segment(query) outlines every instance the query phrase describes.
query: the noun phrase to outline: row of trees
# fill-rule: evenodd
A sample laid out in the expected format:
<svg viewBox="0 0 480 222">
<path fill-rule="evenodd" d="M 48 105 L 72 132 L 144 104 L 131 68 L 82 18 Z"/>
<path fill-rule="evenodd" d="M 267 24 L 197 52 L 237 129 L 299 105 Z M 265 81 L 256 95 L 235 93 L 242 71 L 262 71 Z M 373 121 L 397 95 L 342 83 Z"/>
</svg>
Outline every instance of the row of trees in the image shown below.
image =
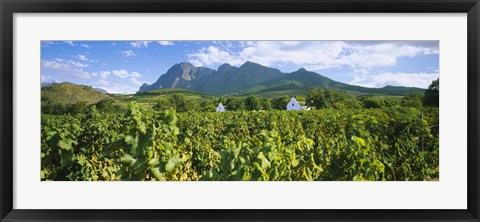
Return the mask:
<svg viewBox="0 0 480 222">
<path fill-rule="evenodd" d="M 305 97 L 300 96 L 296 97 L 298 101 L 304 101 L 307 106 L 317 109 L 347 109 L 378 108 L 393 107 L 398 106 L 420 108 L 429 106 L 438 107 L 439 101 L 439 81 L 437 78 L 429 87 L 423 95 L 417 94 L 412 94 L 399 98 L 366 96 L 356 97 L 342 90 L 326 89 L 321 89 L 315 88 L 311 89 Z M 218 104 L 222 103 L 229 111 L 250 110 L 285 110 L 288 103 L 291 97 L 286 95 L 272 98 L 265 98 L 253 96 L 243 97 L 231 97 L 225 98 L 205 97 L 201 99 L 189 99 L 182 94 L 173 94 L 157 100 L 153 108 L 156 110 L 175 110 L 178 112 L 197 111 L 214 112 Z M 51 114 L 68 114 L 83 113 L 87 111 L 89 106 L 95 105 L 97 109 L 102 112 L 123 112 L 123 108 L 113 98 L 106 98 L 94 104 L 80 103 L 69 104 L 52 102 L 47 100 L 42 101 L 42 113 Z"/>
<path fill-rule="evenodd" d="M 300 96 L 296 97 L 298 101 L 304 101 L 307 106 L 319 109 L 350 109 L 373 108 L 380 108 L 400 106 L 407 107 L 413 107 L 419 109 L 425 106 L 431 106 L 438 107 L 439 101 L 439 78 L 429 86 L 424 95 L 414 93 L 401 98 L 364 96 L 356 97 L 342 90 L 326 89 L 313 88 L 308 93 L 306 97 Z M 184 96 L 180 94 L 175 94 L 165 99 L 160 99 L 154 107 L 156 110 L 174 109 L 180 112 L 192 110 L 211 111 L 212 113 L 220 102 L 230 111 L 253 110 L 285 110 L 287 105 L 291 98 L 290 96 L 282 96 L 271 98 L 265 98 L 253 96 L 244 97 L 212 98 L 206 99 L 199 101 L 192 99 L 188 99 Z"/>
<path fill-rule="evenodd" d="M 123 113 L 124 111 L 121 105 L 117 103 L 115 99 L 109 98 L 105 98 L 94 104 L 89 104 L 85 102 L 69 103 L 61 103 L 52 101 L 45 99 L 41 102 L 41 112 L 45 114 L 52 114 L 56 115 L 69 114 L 86 113 L 91 106 L 95 106 L 97 110 L 101 112 L 114 113 Z"/>
<path fill-rule="evenodd" d="M 315 88 L 309 91 L 306 98 L 306 105 L 320 109 L 324 109 L 328 108 L 335 109 L 349 108 L 353 109 L 364 108 L 381 108 L 398 106 L 419 108 L 426 107 L 439 107 L 439 78 L 438 80 L 433 81 L 423 95 L 414 93 L 405 96 L 400 99 L 396 99 L 389 97 L 380 97 L 366 96 L 356 97 L 341 90 L 321 89 Z"/>
</svg>

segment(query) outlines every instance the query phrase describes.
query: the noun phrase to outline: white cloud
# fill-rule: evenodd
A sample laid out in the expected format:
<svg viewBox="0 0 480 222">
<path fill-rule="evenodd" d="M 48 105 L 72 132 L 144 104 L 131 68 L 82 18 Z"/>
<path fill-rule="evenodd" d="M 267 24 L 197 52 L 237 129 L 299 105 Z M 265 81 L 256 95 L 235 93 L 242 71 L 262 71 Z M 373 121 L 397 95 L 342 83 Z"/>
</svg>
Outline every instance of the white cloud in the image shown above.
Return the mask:
<svg viewBox="0 0 480 222">
<path fill-rule="evenodd" d="M 69 65 L 70 61 L 67 63 L 61 61 L 65 61 L 66 60 L 59 61 L 60 59 L 58 60 L 52 60 L 46 61 L 48 60 L 42 60 L 41 62 L 42 68 L 48 69 L 60 72 L 62 74 L 71 76 L 77 78 L 86 79 L 90 78 L 90 74 L 79 67 L 75 67 L 70 64 Z"/>
<path fill-rule="evenodd" d="M 109 71 L 101 71 L 97 73 L 97 72 L 90 73 L 92 74 L 92 76 L 98 77 L 102 79 L 107 79 L 112 73 Z"/>
<path fill-rule="evenodd" d="M 131 77 L 130 80 L 133 84 L 140 86 L 142 84 L 144 84 L 136 78 L 135 77 Z"/>
<path fill-rule="evenodd" d="M 219 64 L 228 63 L 232 65 L 240 65 L 242 64 L 246 61 L 237 55 L 234 55 L 226 51 L 219 50 L 217 47 L 213 46 L 209 46 L 208 48 L 204 48 L 200 49 L 197 53 L 189 54 L 187 56 L 192 59 L 189 60 L 193 65 L 198 66 L 208 65 L 215 64 Z"/>
<path fill-rule="evenodd" d="M 64 41 L 65 43 L 70 45 L 73 46 L 75 45 L 73 41 Z"/>
<path fill-rule="evenodd" d="M 123 55 L 121 56 L 127 57 L 131 57 L 138 56 L 131 50 L 125 50 L 127 51 L 123 51 L 119 53 Z"/>
<path fill-rule="evenodd" d="M 377 88 L 383 87 L 388 85 L 393 86 L 417 87 L 422 88 L 426 88 L 435 80 L 439 77 L 439 73 L 426 73 L 420 72 L 422 73 L 383 73 L 366 75 L 364 74 L 358 74 L 354 76 L 354 80 L 351 81 L 350 84 L 362 86 L 366 87 Z"/>
<path fill-rule="evenodd" d="M 76 62 L 72 60 L 69 60 L 69 63 L 78 68 L 85 68 L 90 66 L 91 65 L 80 63 L 81 62 Z"/>
<path fill-rule="evenodd" d="M 44 75 L 41 75 L 41 82 L 44 83 L 57 83 L 57 82 L 53 77 Z"/>
<path fill-rule="evenodd" d="M 136 89 L 138 89 L 142 83 L 142 82 L 138 80 L 142 75 L 137 72 L 129 72 L 126 70 L 114 70 L 113 69 L 112 74 L 122 79 L 128 78 L 129 79 L 131 84 L 135 85 Z"/>
<path fill-rule="evenodd" d="M 93 83 L 93 87 L 98 88 L 104 89 L 105 90 L 109 93 L 127 94 L 131 94 L 137 92 L 140 86 L 141 85 L 131 85 L 123 84 L 111 83 L 105 80 L 100 80 Z"/>
<path fill-rule="evenodd" d="M 59 58 L 57 58 L 53 59 L 57 62 L 62 63 L 73 65 L 74 67 L 81 68 L 85 68 L 90 66 L 91 65 L 81 63 L 76 61 L 71 60 L 67 60 Z"/>
<path fill-rule="evenodd" d="M 112 74 L 120 78 L 125 78 L 129 76 L 129 74 L 127 70 L 114 70 L 113 69 Z"/>
<path fill-rule="evenodd" d="M 77 58 L 83 61 L 88 61 L 88 60 L 87 56 L 83 55 L 81 55 L 81 54 L 77 56 Z"/>
<path fill-rule="evenodd" d="M 56 42 L 53 41 L 41 41 L 41 46 L 43 47 L 47 46 L 52 45 Z"/>
<path fill-rule="evenodd" d="M 369 68 L 379 66 L 394 66 L 397 62 L 398 58 L 405 57 L 413 57 L 419 55 L 437 54 L 439 49 L 410 44 L 407 42 L 381 42 L 374 44 L 361 43 L 357 42 L 353 44 L 341 41 L 241 41 L 240 44 L 241 50 L 234 52 L 230 51 L 227 43 L 218 42 L 206 48 L 200 49 L 193 53 L 187 54 L 192 63 L 199 66 L 217 65 L 227 63 L 234 65 L 242 64 L 247 61 L 251 61 L 268 66 L 274 63 L 292 63 L 310 70 L 318 70 L 339 67 L 344 65 L 354 68 Z"/>
<path fill-rule="evenodd" d="M 176 44 L 172 41 L 158 41 L 158 44 L 165 46 L 171 45 L 175 45 Z"/>
<path fill-rule="evenodd" d="M 136 84 L 139 83 L 138 78 L 142 76 L 142 75 L 137 72 L 127 72 L 129 71 L 122 69 L 124 70 L 112 70 L 112 72 L 111 72 L 113 75 L 122 79 L 128 78 L 133 82 Z"/>
<path fill-rule="evenodd" d="M 148 46 L 151 41 L 133 41 L 135 42 L 130 42 L 130 45 L 134 47 L 135 48 L 148 48 Z"/>
<path fill-rule="evenodd" d="M 86 44 L 81 44 L 81 47 L 88 48 L 90 48 L 90 46 Z"/>
<path fill-rule="evenodd" d="M 137 72 L 129 72 L 126 70 L 113 70 L 111 71 L 102 71 L 94 75 L 100 78 L 94 84 L 95 87 L 101 88 L 106 90 L 110 93 L 135 93 L 143 83 L 137 79 L 142 76 L 142 75 Z M 106 80 L 109 75 L 112 75 L 121 79 L 128 79 L 129 81 L 122 80 L 121 84 Z"/>
</svg>

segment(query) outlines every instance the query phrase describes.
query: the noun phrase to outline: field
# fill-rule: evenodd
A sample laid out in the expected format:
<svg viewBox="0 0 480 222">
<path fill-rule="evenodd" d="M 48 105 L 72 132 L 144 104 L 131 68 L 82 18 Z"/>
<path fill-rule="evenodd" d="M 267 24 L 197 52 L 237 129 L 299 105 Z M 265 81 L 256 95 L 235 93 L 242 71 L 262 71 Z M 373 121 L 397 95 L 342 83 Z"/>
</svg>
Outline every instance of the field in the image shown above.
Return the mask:
<svg viewBox="0 0 480 222">
<path fill-rule="evenodd" d="M 227 41 L 206 39 L 199 41 L 144 41 L 41 41 L 41 168 L 40 172 L 42 181 L 439 181 L 439 40 L 355 40 L 249 41 L 237 40 Z"/>
<path fill-rule="evenodd" d="M 334 108 L 291 112 L 279 110 L 259 111 L 231 111 L 223 113 L 193 111 L 177 112 L 169 110 L 157 110 L 140 106 L 134 101 L 128 103 L 128 97 L 113 97 L 123 105 L 128 104 L 127 112 L 100 112 L 92 105 L 84 112 L 60 115 L 42 114 L 41 136 L 42 180 L 71 180 L 86 181 L 121 180 L 194 181 L 198 180 L 217 181 L 362 181 L 418 181 L 439 179 L 438 107 L 417 108 L 400 106 L 364 109 Z M 137 98 L 139 102 L 152 103 L 148 98 Z"/>
</svg>

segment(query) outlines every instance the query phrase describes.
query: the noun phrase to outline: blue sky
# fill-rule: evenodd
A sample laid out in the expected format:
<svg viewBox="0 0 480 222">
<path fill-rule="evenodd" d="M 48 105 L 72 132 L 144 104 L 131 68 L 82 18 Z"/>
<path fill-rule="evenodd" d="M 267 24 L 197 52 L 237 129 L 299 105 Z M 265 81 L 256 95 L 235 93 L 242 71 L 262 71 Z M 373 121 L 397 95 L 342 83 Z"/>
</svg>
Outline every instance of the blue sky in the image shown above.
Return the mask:
<svg viewBox="0 0 480 222">
<path fill-rule="evenodd" d="M 439 41 L 434 41 L 41 41 L 41 74 L 42 82 L 69 82 L 86 85 L 104 89 L 111 93 L 135 93 L 143 83 L 153 83 L 174 64 L 187 61 L 194 65 L 217 69 L 221 64 L 228 63 L 235 66 L 239 66 L 248 61 L 279 69 L 284 72 L 291 72 L 303 68 L 320 74 L 340 82 L 368 87 L 382 87 L 387 85 L 404 86 L 412 86 L 425 88 L 435 79 L 439 77 Z"/>
</svg>

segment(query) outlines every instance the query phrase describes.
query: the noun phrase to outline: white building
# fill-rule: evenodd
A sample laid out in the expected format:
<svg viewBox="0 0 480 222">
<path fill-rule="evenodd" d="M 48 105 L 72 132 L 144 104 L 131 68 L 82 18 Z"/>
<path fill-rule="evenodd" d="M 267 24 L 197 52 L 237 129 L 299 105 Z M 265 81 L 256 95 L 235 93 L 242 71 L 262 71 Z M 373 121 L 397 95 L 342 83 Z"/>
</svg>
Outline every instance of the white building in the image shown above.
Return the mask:
<svg viewBox="0 0 480 222">
<path fill-rule="evenodd" d="M 311 107 L 306 106 L 302 106 L 301 109 L 303 110 L 310 111 L 311 109 Z"/>
<path fill-rule="evenodd" d="M 223 105 L 221 104 L 223 103 L 219 103 L 218 107 L 216 108 L 216 112 L 225 112 L 226 111 Z"/>
<path fill-rule="evenodd" d="M 295 97 L 292 97 L 290 101 L 287 105 L 287 107 L 286 107 L 288 111 L 293 110 L 301 110 L 302 108 L 300 104 L 296 101 Z"/>
</svg>

